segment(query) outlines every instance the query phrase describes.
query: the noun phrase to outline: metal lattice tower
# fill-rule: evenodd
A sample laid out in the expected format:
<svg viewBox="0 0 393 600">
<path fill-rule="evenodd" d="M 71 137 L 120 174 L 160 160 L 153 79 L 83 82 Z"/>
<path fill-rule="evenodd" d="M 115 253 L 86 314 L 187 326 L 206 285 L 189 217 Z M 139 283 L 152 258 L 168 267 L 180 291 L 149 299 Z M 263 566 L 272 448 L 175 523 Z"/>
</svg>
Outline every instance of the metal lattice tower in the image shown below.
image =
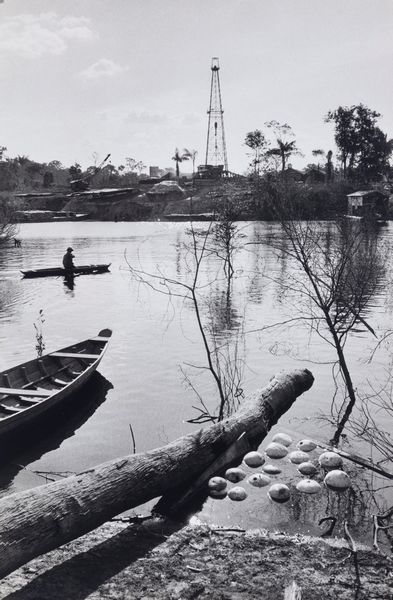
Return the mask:
<svg viewBox="0 0 393 600">
<path fill-rule="evenodd" d="M 208 123 L 207 142 L 205 164 L 215 166 L 222 166 L 225 172 L 228 170 L 227 154 L 226 148 L 224 126 L 223 114 L 219 75 L 219 60 L 216 56 L 212 58 L 211 69 L 212 73 L 211 77 L 210 104 L 208 112 Z"/>
</svg>

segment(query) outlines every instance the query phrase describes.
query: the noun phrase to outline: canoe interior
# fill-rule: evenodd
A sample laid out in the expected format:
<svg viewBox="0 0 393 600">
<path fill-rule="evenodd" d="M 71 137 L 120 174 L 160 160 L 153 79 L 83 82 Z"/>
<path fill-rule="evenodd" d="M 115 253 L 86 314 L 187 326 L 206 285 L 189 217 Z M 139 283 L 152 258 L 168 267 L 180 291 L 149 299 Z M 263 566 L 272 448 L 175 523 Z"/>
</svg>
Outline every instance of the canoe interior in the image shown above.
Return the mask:
<svg viewBox="0 0 393 600">
<path fill-rule="evenodd" d="M 89 373 L 93 373 L 105 350 L 111 334 L 111 330 L 105 328 L 97 336 L 64 348 L 56 352 L 50 353 L 17 366 L 0 373 L 0 435 L 1 433 L 2 425 L 11 420 L 27 420 L 21 418 L 23 414 L 27 417 L 37 411 L 38 406 L 42 408 L 53 403 L 57 397 L 65 397 L 73 392 L 73 389 L 77 387 L 78 380 L 83 380 Z M 70 356 L 57 356 L 58 353 L 72 355 Z M 4 388 L 10 388 L 10 392 L 6 392 Z"/>
<path fill-rule="evenodd" d="M 21 271 L 25 279 L 26 278 L 30 278 L 50 276 L 59 276 L 66 275 L 65 269 L 58 267 L 51 267 L 53 268 L 33 269 L 34 270 Z M 110 263 L 108 264 L 85 265 L 75 266 L 74 269 L 74 274 L 90 274 L 103 273 L 109 271 Z"/>
</svg>

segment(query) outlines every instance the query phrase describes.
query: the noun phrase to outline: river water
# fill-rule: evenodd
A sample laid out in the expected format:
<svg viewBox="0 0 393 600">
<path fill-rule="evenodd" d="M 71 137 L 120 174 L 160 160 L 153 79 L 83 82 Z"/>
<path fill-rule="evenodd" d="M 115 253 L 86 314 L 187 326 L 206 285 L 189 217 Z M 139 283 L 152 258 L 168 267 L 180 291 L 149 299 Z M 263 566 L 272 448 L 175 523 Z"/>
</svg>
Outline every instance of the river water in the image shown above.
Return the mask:
<svg viewBox="0 0 393 600">
<path fill-rule="evenodd" d="M 70 222 L 58 223 L 22 224 L 20 230 L 21 248 L 5 247 L 0 250 L 0 371 L 36 356 L 36 327 L 42 332 L 46 353 L 96 334 L 103 328 L 112 328 L 113 336 L 93 387 L 85 392 L 95 396 L 89 408 L 43 438 L 39 445 L 0 471 L 1 494 L 6 494 L 44 483 L 36 472 L 75 472 L 131 452 L 133 447 L 132 431 L 138 453 L 159 446 L 197 428 L 188 421 L 199 414 L 193 406 L 201 407 L 192 386 L 198 390 L 211 410 L 217 405 L 217 396 L 209 374 L 196 367 L 207 364 L 191 303 L 178 296 L 165 294 L 163 275 L 184 283 L 189 281 L 193 271 L 192 259 L 185 249 L 187 223 L 143 223 Z M 202 263 L 201 283 L 215 282 L 203 289 L 202 317 L 207 327 L 213 323 L 218 343 L 236 348 L 244 366 L 241 387 L 245 396 L 263 386 L 277 371 L 308 367 L 316 379 L 311 390 L 299 398 L 272 432 L 285 431 L 295 439 L 310 437 L 326 442 L 333 431 L 327 422 L 314 418 L 320 413 L 329 413 L 334 389 L 331 371 L 334 355 L 329 344 L 317 335 L 312 335 L 304 322 L 293 321 L 299 314 L 300 301 L 294 293 L 284 294 L 282 286 L 297 267 L 266 245 L 253 243 L 278 233 L 278 224 L 239 223 L 244 236 L 243 245 L 234 258 L 235 274 L 232 290 L 228 293 L 220 259 L 212 255 Z M 348 353 L 356 386 L 383 381 L 390 364 L 389 352 L 381 349 L 369 365 L 367 360 L 376 342 L 368 331 L 359 331 L 348 340 Z M 76 264 L 111 263 L 110 273 L 77 277 L 72 290 L 59 278 L 22 279 L 20 270 L 59 265 L 67 246 L 73 246 Z M 266 519 L 249 507 L 240 514 L 240 508 L 208 501 L 200 515 L 225 523 L 238 520 L 240 524 L 266 526 Z M 388 269 L 386 279 L 372 302 L 368 318 L 378 335 L 390 328 L 393 307 Z M 158 292 L 131 277 L 129 265 L 159 276 L 153 282 Z M 274 522 L 290 529 L 294 514 L 273 508 Z M 393 226 L 381 230 L 380 237 L 388 257 L 391 246 Z M 370 449 L 355 439 L 352 447 L 366 455 L 370 455 Z"/>
</svg>

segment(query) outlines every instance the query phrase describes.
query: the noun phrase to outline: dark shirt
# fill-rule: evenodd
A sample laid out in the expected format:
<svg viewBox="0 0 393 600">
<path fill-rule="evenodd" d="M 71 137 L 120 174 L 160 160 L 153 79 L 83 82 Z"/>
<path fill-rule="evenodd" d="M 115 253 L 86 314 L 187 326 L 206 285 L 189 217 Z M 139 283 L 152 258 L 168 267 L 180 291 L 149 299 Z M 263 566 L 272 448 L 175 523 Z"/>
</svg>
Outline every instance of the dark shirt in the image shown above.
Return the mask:
<svg viewBox="0 0 393 600">
<path fill-rule="evenodd" d="M 71 253 L 68 252 L 64 255 L 63 260 L 63 265 L 64 269 L 68 270 L 72 270 L 74 269 L 74 265 L 73 261 L 74 255 Z"/>
</svg>

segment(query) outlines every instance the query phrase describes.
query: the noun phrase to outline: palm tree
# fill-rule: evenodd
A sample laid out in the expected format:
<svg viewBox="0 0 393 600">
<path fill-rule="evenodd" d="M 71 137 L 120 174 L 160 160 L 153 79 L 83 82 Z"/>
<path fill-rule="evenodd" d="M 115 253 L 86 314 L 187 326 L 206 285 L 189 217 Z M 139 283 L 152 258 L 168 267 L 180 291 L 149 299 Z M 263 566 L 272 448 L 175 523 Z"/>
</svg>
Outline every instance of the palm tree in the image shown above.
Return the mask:
<svg viewBox="0 0 393 600">
<path fill-rule="evenodd" d="M 173 155 L 172 160 L 174 160 L 176 164 L 176 176 L 178 180 L 180 176 L 179 163 L 189 159 L 191 158 L 191 154 L 188 150 L 184 149 L 181 153 L 176 147 L 174 157 Z"/>
<path fill-rule="evenodd" d="M 299 153 L 295 140 L 289 141 L 284 141 L 278 137 L 276 141 L 277 146 L 267 151 L 267 155 L 278 156 L 281 158 L 281 172 L 285 171 L 286 163 L 287 165 L 287 160 L 291 155 Z"/>
<path fill-rule="evenodd" d="M 193 177 L 195 173 L 195 162 L 198 151 L 194 149 L 190 151 L 186 149 L 184 149 L 184 152 L 186 156 L 192 160 L 193 168 Z"/>
<path fill-rule="evenodd" d="M 319 172 L 320 168 L 320 164 L 319 161 L 320 157 L 322 159 L 325 155 L 325 151 L 321 149 L 314 149 L 313 151 L 312 149 L 312 154 L 317 160 L 317 169 Z"/>
</svg>

